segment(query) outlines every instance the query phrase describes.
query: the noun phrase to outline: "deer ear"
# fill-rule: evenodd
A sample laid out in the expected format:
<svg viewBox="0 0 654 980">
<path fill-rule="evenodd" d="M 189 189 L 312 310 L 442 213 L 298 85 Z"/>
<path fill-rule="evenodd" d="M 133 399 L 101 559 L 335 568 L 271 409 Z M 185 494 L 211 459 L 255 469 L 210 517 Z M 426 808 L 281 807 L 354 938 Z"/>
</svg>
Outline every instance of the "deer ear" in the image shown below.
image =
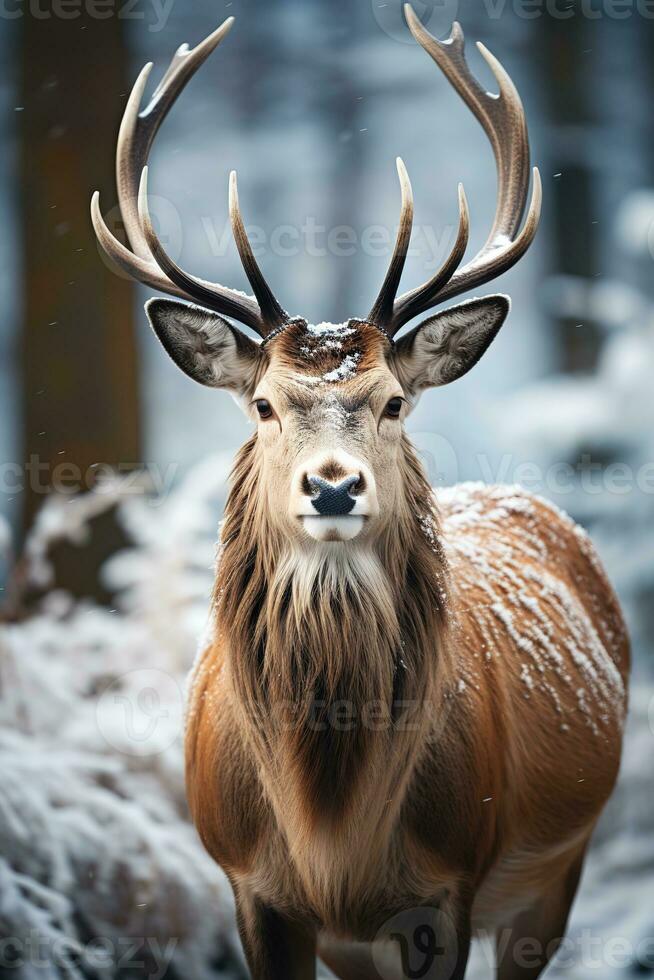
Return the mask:
<svg viewBox="0 0 654 980">
<path fill-rule="evenodd" d="M 499 331 L 510 309 L 509 297 L 499 294 L 479 299 L 474 299 L 444 311 L 426 320 L 396 342 L 394 357 L 394 364 L 400 381 L 408 393 L 416 394 L 425 388 L 445 385 L 463 376 L 475 365 L 485 352 Z"/>
<path fill-rule="evenodd" d="M 199 307 L 167 299 L 155 298 L 146 303 L 145 308 L 150 324 L 167 353 L 182 371 L 194 380 L 207 386 L 227 389 L 236 394 L 242 395 L 253 389 L 256 382 L 257 370 L 263 356 L 257 344 L 218 314 Z"/>
</svg>

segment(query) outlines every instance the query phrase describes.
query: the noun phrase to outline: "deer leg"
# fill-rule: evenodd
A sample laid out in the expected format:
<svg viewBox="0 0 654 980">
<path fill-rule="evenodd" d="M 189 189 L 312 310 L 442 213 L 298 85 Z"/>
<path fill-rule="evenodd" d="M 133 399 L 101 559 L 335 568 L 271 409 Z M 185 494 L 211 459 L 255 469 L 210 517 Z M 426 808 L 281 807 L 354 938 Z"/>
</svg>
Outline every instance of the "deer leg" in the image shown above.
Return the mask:
<svg viewBox="0 0 654 980">
<path fill-rule="evenodd" d="M 498 930 L 496 939 L 497 943 L 498 980 L 536 980 L 546 968 L 561 944 L 565 933 L 570 911 L 578 886 L 585 854 L 585 849 L 562 876 L 532 908 L 520 914 L 512 923 L 509 932 Z"/>
<path fill-rule="evenodd" d="M 381 963 L 377 955 L 373 960 L 372 947 L 368 944 L 340 941 L 320 940 L 318 950 L 321 959 L 340 980 L 380 980 L 380 976 L 385 980 L 402 980 L 402 974 L 394 956 L 389 953 Z"/>
<path fill-rule="evenodd" d="M 239 889 L 236 893 L 237 924 L 252 980 L 316 980 L 316 937 L 309 928 L 256 898 L 245 894 Z"/>
</svg>

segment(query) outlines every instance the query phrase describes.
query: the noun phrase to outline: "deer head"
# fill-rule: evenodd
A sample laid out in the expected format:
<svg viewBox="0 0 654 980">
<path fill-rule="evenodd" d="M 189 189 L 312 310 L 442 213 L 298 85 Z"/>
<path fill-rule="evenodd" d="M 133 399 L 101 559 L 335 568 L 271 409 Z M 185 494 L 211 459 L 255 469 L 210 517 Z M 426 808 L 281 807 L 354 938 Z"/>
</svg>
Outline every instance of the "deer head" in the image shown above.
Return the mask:
<svg viewBox="0 0 654 980">
<path fill-rule="evenodd" d="M 257 487 L 269 526 L 302 542 L 374 539 L 405 504 L 400 476 L 407 466 L 408 443 L 403 434 L 403 421 L 424 388 L 448 384 L 465 374 L 482 356 L 502 326 L 509 309 L 509 299 L 499 294 L 471 300 L 431 316 L 400 337 L 399 330 L 416 316 L 505 272 L 522 256 L 534 238 L 540 216 L 541 190 L 538 170 L 534 168 L 531 201 L 523 224 L 530 182 L 528 137 L 523 108 L 511 79 L 490 52 L 478 44 L 498 83 L 499 95 L 487 94 L 470 72 L 465 59 L 463 32 L 455 22 L 450 39 L 442 43 L 430 35 L 407 3 L 405 13 L 411 33 L 441 69 L 479 121 L 491 142 L 497 166 L 498 190 L 495 217 L 488 239 L 477 255 L 462 266 L 469 235 L 468 209 L 463 188 L 459 186 L 459 227 L 451 253 L 437 273 L 424 284 L 397 296 L 409 244 L 413 217 L 412 189 L 402 160 L 397 161 L 402 199 L 397 241 L 381 290 L 369 313 L 340 324 L 310 324 L 302 317 L 291 317 L 276 300 L 255 259 L 240 212 L 235 172 L 230 175 L 230 215 L 235 241 L 254 296 L 191 276 L 170 259 L 156 235 L 148 212 L 147 159 L 155 134 L 182 87 L 229 31 L 233 17 L 195 48 L 180 47 L 146 108 L 140 108 L 151 65 L 146 65 L 136 82 L 125 109 L 117 144 L 117 181 L 120 207 L 131 249 L 124 246 L 106 227 L 95 193 L 91 209 L 96 236 L 107 255 L 136 280 L 195 305 L 168 299 L 152 299 L 145 306 L 151 325 L 168 354 L 185 373 L 201 384 L 231 391 L 257 426 L 253 451 L 257 473 Z M 259 335 L 257 342 L 224 317 L 238 320 Z"/>
</svg>

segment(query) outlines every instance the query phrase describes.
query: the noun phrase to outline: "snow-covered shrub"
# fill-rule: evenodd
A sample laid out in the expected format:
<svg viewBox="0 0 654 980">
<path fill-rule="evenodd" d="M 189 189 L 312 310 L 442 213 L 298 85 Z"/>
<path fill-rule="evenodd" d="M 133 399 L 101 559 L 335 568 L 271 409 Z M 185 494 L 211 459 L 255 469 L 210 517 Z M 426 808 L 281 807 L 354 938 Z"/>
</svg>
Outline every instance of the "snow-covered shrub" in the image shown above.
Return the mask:
<svg viewBox="0 0 654 980">
<path fill-rule="evenodd" d="M 74 501 L 50 499 L 29 539 L 26 575 L 42 584 L 49 582 L 48 548 L 57 537 L 82 539 L 90 517 L 109 505 L 118 505 L 120 517 L 132 531 L 134 549 L 115 558 L 106 572 L 120 597 L 118 609 L 103 609 L 52 589 L 29 619 L 1 627 L 0 642 L 0 975 L 7 969 L 19 980 L 35 977 L 174 977 L 205 980 L 242 975 L 228 884 L 206 854 L 188 820 L 184 798 L 182 744 L 183 685 L 196 648 L 197 624 L 207 614 L 216 532 L 227 469 L 224 460 L 212 460 L 197 468 L 171 498 L 154 507 L 145 497 L 120 499 L 120 487 Z"/>
</svg>

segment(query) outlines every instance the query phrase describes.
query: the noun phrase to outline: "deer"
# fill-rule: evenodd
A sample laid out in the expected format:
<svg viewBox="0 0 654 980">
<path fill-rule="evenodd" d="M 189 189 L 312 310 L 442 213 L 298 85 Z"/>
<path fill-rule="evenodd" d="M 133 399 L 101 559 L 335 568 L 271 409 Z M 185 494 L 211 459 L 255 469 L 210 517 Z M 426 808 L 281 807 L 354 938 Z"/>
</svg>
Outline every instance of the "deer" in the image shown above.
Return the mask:
<svg viewBox="0 0 654 980">
<path fill-rule="evenodd" d="M 380 292 L 366 316 L 315 324 L 284 311 L 261 272 L 245 230 L 234 171 L 229 184 L 229 210 L 235 241 L 252 295 L 195 277 L 168 255 L 154 228 L 148 204 L 148 157 L 155 134 L 184 85 L 231 29 L 232 17 L 195 48 L 180 46 L 148 104 L 141 108 L 151 64 L 142 70 L 127 102 L 117 141 L 117 195 L 129 245 L 121 242 L 104 221 L 96 192 L 91 215 L 98 242 L 111 261 L 131 277 L 169 297 L 147 300 L 147 319 L 171 360 L 192 380 L 235 396 L 254 428 L 236 457 L 222 524 L 209 627 L 190 677 L 185 740 L 187 799 L 203 845 L 231 882 L 243 951 L 254 980 L 310 980 L 320 958 L 341 980 L 463 980 L 473 936 L 491 936 L 499 980 L 539 978 L 564 936 L 591 835 L 617 778 L 627 703 L 629 641 L 618 601 L 587 534 L 553 504 L 517 487 L 470 483 L 434 490 L 404 427 L 407 417 L 424 391 L 455 382 L 475 366 L 505 323 L 511 301 L 502 294 L 473 298 L 434 313 L 435 306 L 497 278 L 521 258 L 537 234 L 542 194 L 538 168 L 531 171 L 526 115 L 512 79 L 484 45 L 477 45 L 498 84 L 499 94 L 488 94 L 469 69 L 458 22 L 445 42 L 433 38 L 407 3 L 404 16 L 413 37 L 438 66 L 484 130 L 494 152 L 498 185 L 494 220 L 486 243 L 465 264 L 470 222 L 465 192 L 459 185 L 459 222 L 450 253 L 428 282 L 398 293 L 412 231 L 413 197 L 406 167 L 397 159 L 402 202 L 396 240 Z M 428 318 L 403 331 L 421 313 Z"/>
</svg>

